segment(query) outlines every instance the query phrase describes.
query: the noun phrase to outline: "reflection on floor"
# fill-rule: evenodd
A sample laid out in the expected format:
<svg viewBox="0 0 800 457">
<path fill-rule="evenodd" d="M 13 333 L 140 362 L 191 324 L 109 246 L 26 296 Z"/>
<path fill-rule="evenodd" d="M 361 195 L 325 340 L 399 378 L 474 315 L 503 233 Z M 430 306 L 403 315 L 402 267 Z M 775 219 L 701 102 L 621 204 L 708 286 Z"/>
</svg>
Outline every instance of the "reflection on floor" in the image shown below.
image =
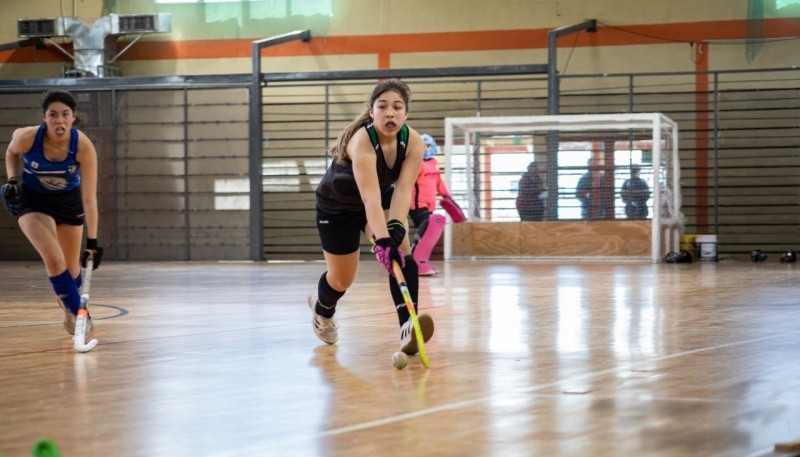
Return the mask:
<svg viewBox="0 0 800 457">
<path fill-rule="evenodd" d="M 427 371 L 415 356 L 403 371 L 393 368 L 389 359 L 399 346 L 399 330 L 385 275 L 373 262 L 363 261 L 358 280 L 337 308 L 341 334 L 337 346 L 321 344 L 312 331 L 306 299 L 324 268 L 322 263 L 105 262 L 95 273 L 90 307 L 101 344 L 92 352 L 78 355 L 65 332 L 42 266 L 35 262 L 0 262 L 0 413 L 0 455 L 29 456 L 31 444 L 42 436 L 52 437 L 66 456 L 421 456 L 574 456 L 743 456 L 772 455 L 775 443 L 800 439 L 800 280 L 794 265 L 774 263 L 621 264 L 498 262 L 433 262 L 440 274 L 420 279 L 420 306 L 436 320 L 436 332 L 427 349 L 433 366 Z"/>
</svg>

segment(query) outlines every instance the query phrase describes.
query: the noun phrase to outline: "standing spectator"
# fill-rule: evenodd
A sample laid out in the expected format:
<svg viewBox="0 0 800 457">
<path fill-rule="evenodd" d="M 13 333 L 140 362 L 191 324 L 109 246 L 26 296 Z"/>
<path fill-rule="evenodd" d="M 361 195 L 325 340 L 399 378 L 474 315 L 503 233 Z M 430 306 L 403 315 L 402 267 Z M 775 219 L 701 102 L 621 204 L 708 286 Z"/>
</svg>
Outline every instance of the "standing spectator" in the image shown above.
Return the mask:
<svg viewBox="0 0 800 457">
<path fill-rule="evenodd" d="M 646 181 L 640 177 L 641 169 L 639 165 L 633 165 L 630 167 L 631 177 L 623 183 L 621 190 L 621 197 L 625 205 L 626 218 L 639 220 L 646 219 L 648 215 L 647 201 L 649 200 L 651 192 Z"/>
<path fill-rule="evenodd" d="M 589 159 L 587 163 L 588 170 L 580 179 L 577 185 L 576 192 L 576 197 L 580 201 L 582 209 L 582 218 L 586 220 L 598 220 L 606 218 L 606 192 L 604 188 L 604 173 L 600 168 L 596 166 L 593 159 Z"/>
<path fill-rule="evenodd" d="M 538 165 L 533 161 L 527 166 L 527 171 L 523 173 L 519 182 L 518 194 L 516 200 L 516 207 L 520 217 L 521 221 L 542 221 L 544 213 L 544 199 L 546 195 L 541 178 L 539 175 Z"/>
</svg>

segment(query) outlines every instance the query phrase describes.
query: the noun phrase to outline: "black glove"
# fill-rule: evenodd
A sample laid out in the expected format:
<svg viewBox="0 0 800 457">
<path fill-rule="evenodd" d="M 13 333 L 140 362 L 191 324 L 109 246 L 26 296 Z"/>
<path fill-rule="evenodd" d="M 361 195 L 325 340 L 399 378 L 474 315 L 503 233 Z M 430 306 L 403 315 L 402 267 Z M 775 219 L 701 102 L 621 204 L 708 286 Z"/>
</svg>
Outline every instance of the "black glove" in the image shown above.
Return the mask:
<svg viewBox="0 0 800 457">
<path fill-rule="evenodd" d="M 390 274 L 393 274 L 392 260 L 397 261 L 401 268 L 405 267 L 404 255 L 397 245 L 392 239 L 387 237 L 375 240 L 375 245 L 373 250 L 378 261 Z"/>
<path fill-rule="evenodd" d="M 401 221 L 394 219 L 387 221 L 387 228 L 389 235 L 395 245 L 398 246 L 402 243 L 404 239 L 406 234 L 406 230 L 404 225 Z"/>
<path fill-rule="evenodd" d="M 89 238 L 86 243 L 86 248 L 81 254 L 80 263 L 83 268 L 86 268 L 87 264 L 88 257 L 90 256 L 92 251 L 94 252 L 93 257 L 93 269 L 97 269 L 101 262 L 104 251 L 102 247 L 98 245 L 97 239 L 93 239 Z"/>
<path fill-rule="evenodd" d="M 18 183 L 16 179 L 13 179 L 8 181 L 0 187 L 0 197 L 3 201 L 3 204 L 7 212 L 8 212 L 14 216 L 18 215 L 22 208 L 22 204 L 18 187 Z"/>
</svg>

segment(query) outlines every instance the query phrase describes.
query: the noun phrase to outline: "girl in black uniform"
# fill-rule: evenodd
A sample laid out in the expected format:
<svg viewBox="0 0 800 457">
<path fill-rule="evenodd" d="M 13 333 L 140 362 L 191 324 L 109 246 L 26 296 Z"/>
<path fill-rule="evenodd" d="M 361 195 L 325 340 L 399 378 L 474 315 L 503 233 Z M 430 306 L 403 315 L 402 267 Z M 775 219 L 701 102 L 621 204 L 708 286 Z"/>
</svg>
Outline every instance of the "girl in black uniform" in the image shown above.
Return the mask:
<svg viewBox="0 0 800 457">
<path fill-rule="evenodd" d="M 425 146 L 419 134 L 405 124 L 408 114 L 410 91 L 405 83 L 392 79 L 380 82 L 374 88 L 361 114 L 343 130 L 329 150 L 333 160 L 316 191 L 317 226 L 321 239 L 327 270 L 319 279 L 318 288 L 309 298 L 315 334 L 325 343 L 334 344 L 338 338 L 338 325 L 334 319 L 336 304 L 355 280 L 358 268 L 361 232 L 374 241 L 374 252 L 379 262 L 389 273 L 390 290 L 401 328 L 401 350 L 408 354 L 416 354 L 417 346 L 409 314 L 396 281 L 392 276 L 392 259 L 400 263 L 415 307 L 418 295 L 418 267 L 411 253 L 406 226 L 412 191 L 423 157 Z M 422 313 L 419 317 L 425 341 L 433 335 L 433 318 Z"/>
</svg>

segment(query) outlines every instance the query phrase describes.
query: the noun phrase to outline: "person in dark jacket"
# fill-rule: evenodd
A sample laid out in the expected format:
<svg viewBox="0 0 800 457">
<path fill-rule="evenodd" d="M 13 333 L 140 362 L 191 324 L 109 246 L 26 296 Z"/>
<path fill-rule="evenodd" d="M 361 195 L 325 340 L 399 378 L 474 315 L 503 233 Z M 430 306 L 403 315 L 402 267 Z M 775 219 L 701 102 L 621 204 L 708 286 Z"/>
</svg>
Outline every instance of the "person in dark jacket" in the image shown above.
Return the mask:
<svg viewBox="0 0 800 457">
<path fill-rule="evenodd" d="M 518 193 L 516 200 L 516 208 L 519 214 L 521 221 L 542 221 L 544 213 L 544 199 L 546 196 L 542 180 L 539 174 L 538 166 L 535 162 L 531 162 L 528 166 L 527 171 L 523 173 L 519 182 Z"/>
</svg>

